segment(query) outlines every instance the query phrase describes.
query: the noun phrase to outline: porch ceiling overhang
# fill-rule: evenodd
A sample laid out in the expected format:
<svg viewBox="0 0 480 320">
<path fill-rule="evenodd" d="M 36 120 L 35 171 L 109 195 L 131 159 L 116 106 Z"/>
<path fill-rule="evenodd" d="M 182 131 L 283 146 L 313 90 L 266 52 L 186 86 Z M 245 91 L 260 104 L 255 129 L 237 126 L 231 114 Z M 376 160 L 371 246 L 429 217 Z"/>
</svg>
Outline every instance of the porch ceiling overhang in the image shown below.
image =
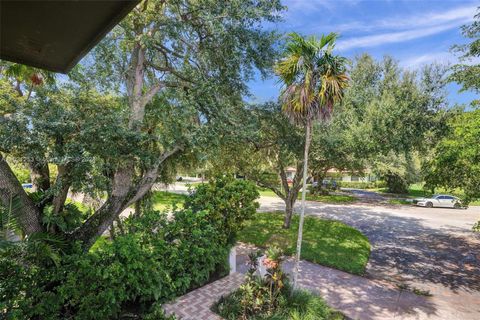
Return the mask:
<svg viewBox="0 0 480 320">
<path fill-rule="evenodd" d="M 52 71 L 66 73 L 85 55 L 118 23 L 138 4 L 141 0 L 114 0 L 106 1 L 98 0 L 94 1 L 80 0 L 46 1 L 41 0 L 33 1 L 22 1 L 0 0 L 0 58 L 6 60 L 36 67 Z"/>
</svg>

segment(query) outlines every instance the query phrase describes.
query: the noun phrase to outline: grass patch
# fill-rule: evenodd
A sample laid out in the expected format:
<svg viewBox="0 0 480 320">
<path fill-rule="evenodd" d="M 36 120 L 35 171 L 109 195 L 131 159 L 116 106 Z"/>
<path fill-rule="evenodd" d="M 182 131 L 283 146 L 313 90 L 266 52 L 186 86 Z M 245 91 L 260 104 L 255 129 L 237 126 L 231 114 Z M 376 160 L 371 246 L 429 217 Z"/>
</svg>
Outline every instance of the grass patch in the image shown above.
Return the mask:
<svg viewBox="0 0 480 320">
<path fill-rule="evenodd" d="M 299 290 L 293 291 L 293 294 L 286 290 L 281 296 L 279 306 L 270 314 L 261 314 L 254 316 L 248 316 L 247 319 L 252 320 L 264 320 L 268 319 L 273 320 L 307 320 L 311 319 L 320 320 L 339 320 L 346 319 L 344 315 L 328 306 L 322 298 L 306 291 Z M 241 291 L 237 290 L 231 294 L 220 299 L 211 309 L 225 319 L 230 320 L 242 319 L 242 298 Z"/>
<path fill-rule="evenodd" d="M 400 205 L 410 205 L 413 203 L 403 199 L 391 199 L 389 200 L 388 201 L 389 204 Z"/>
<path fill-rule="evenodd" d="M 306 199 L 310 201 L 314 201 L 326 203 L 340 204 L 351 203 L 352 203 L 358 200 L 354 196 L 346 195 L 316 195 L 306 194 Z"/>
<path fill-rule="evenodd" d="M 259 187 L 257 187 L 258 193 L 259 191 L 260 196 L 277 197 L 278 197 L 273 191 L 267 188 Z"/>
<path fill-rule="evenodd" d="M 176 203 L 177 207 L 182 208 L 184 203 L 187 196 L 182 194 L 178 194 L 164 191 L 157 191 L 152 194 L 153 209 L 156 210 L 164 210 L 170 208 Z"/>
<path fill-rule="evenodd" d="M 302 259 L 355 274 L 363 275 L 370 253 L 370 244 L 367 238 L 359 231 L 345 224 L 338 221 L 320 219 L 315 217 L 305 217 L 302 250 Z M 244 242 L 253 244 L 259 247 L 265 247 L 273 244 L 278 246 L 288 255 L 293 255 L 295 252 L 299 218 L 296 214 L 293 218 L 290 229 L 283 229 L 283 213 L 277 212 L 275 213 L 257 213 L 253 219 L 246 222 L 246 227 L 238 234 L 238 240 Z"/>
</svg>

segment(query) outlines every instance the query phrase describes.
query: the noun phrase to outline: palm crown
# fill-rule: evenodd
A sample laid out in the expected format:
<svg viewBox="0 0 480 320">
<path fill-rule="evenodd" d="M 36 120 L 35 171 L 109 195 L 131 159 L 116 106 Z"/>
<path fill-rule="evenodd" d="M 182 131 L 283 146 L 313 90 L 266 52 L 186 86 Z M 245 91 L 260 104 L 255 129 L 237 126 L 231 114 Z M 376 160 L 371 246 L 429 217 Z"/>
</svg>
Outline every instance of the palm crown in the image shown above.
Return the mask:
<svg viewBox="0 0 480 320">
<path fill-rule="evenodd" d="M 332 54 L 337 34 L 331 33 L 318 39 L 314 37 L 305 38 L 296 33 L 291 33 L 286 46 L 285 57 L 275 65 L 275 71 L 285 86 L 282 95 L 284 112 L 295 122 L 309 122 L 314 119 L 320 118 L 324 119 L 329 117 L 335 103 L 341 99 L 348 82 L 348 78 L 346 74 L 346 58 Z"/>
</svg>

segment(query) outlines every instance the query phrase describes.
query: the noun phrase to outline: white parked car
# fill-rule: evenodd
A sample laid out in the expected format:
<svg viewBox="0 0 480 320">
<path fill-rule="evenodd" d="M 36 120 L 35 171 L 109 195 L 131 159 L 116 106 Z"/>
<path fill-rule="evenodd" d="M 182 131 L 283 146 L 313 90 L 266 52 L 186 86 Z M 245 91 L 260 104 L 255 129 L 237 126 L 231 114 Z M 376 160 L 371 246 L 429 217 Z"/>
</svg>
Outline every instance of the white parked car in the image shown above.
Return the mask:
<svg viewBox="0 0 480 320">
<path fill-rule="evenodd" d="M 428 198 L 423 198 L 415 199 L 414 202 L 417 206 L 428 207 L 428 208 L 437 207 L 456 208 L 460 209 L 465 207 L 462 203 L 460 199 L 454 196 L 448 195 L 433 195 L 432 197 Z"/>
</svg>

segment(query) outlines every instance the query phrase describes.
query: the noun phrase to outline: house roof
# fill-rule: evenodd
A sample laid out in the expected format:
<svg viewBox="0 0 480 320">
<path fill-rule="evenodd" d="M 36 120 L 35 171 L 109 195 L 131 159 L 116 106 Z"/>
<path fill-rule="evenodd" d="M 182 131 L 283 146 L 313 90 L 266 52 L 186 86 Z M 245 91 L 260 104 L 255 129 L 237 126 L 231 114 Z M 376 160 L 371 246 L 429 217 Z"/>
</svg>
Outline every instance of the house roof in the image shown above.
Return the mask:
<svg viewBox="0 0 480 320">
<path fill-rule="evenodd" d="M 140 0 L 114 0 L 106 1 L 100 0 L 92 1 L 78 0 L 46 1 L 42 0 L 34 1 L 23 1 L 1 0 L 0 5 L 0 58 L 6 60 L 24 64 L 52 71 L 66 73 L 85 55 L 119 22 L 129 13 Z"/>
</svg>

